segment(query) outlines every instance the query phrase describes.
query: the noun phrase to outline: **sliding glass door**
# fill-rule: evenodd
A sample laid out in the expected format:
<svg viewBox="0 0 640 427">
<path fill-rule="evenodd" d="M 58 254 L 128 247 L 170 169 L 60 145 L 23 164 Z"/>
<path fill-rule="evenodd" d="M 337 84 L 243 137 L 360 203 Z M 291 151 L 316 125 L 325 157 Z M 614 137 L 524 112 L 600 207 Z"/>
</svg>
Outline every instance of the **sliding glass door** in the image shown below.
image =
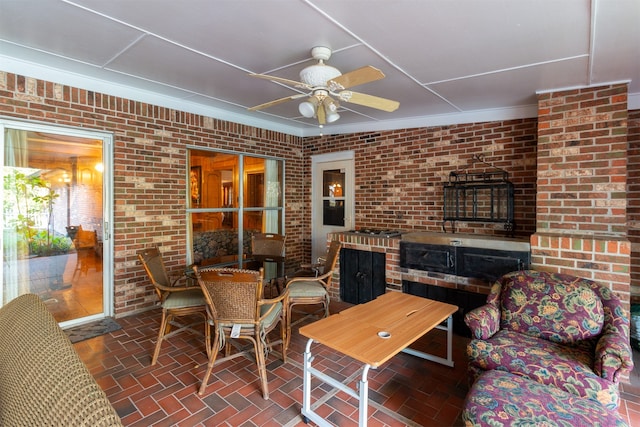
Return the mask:
<svg viewBox="0 0 640 427">
<path fill-rule="evenodd" d="M 110 235 L 106 229 L 105 212 L 109 185 L 105 187 L 105 164 L 109 159 L 107 147 L 111 147 L 111 136 L 100 133 L 24 122 L 0 121 L 3 155 L 2 227 L 3 231 L 1 251 L 3 256 L 1 305 L 24 293 L 34 293 L 40 296 L 58 321 L 64 326 L 99 318 L 112 313 L 112 289 L 105 289 L 105 273 L 109 251 L 105 251 L 105 237 Z"/>
</svg>

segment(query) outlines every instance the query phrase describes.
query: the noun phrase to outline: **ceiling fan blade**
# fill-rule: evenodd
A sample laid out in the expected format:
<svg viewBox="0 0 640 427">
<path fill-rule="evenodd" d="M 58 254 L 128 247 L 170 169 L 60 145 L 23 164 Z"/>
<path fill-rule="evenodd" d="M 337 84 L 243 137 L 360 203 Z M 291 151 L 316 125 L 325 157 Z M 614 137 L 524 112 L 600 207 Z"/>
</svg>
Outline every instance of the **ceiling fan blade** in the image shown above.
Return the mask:
<svg viewBox="0 0 640 427">
<path fill-rule="evenodd" d="M 249 111 L 254 111 L 266 108 L 300 98 L 308 96 L 308 94 L 296 94 L 298 95 L 293 95 L 288 97 L 282 98 L 275 100 L 262 104 L 252 107 L 248 108 Z"/>
<path fill-rule="evenodd" d="M 312 89 L 309 85 L 301 82 L 288 79 L 269 75 L 259 74 L 250 73 L 249 76 L 268 80 L 272 81 L 286 84 L 290 86 L 307 89 Z"/>
<path fill-rule="evenodd" d="M 378 69 L 372 66 L 366 66 L 341 75 L 326 83 L 331 91 L 336 91 L 346 89 L 355 86 L 374 81 L 379 80 L 385 77 L 384 73 Z"/>
<path fill-rule="evenodd" d="M 399 102 L 375 96 L 355 92 L 349 91 L 343 91 L 337 94 L 340 100 L 381 110 L 389 112 L 395 111 L 399 106 Z"/>
</svg>

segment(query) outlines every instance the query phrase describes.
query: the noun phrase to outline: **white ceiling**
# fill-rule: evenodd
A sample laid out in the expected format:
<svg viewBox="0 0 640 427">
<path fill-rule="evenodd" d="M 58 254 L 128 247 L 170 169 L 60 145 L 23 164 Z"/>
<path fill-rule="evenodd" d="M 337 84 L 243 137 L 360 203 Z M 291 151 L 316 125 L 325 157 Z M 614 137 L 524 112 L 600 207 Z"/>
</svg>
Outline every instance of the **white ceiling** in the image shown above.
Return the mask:
<svg viewBox="0 0 640 427">
<path fill-rule="evenodd" d="M 381 130 L 528 117 L 536 117 L 536 92 L 629 81 L 629 109 L 640 108 L 640 0 L 195 0 L 0 0 L 0 70 L 14 72 L 137 100 L 301 136 Z M 273 82 L 249 77 L 247 73 L 264 73 L 299 81 L 298 71 L 314 62 L 309 53 L 313 46 L 329 46 L 334 52 L 328 63 L 344 73 L 369 64 L 385 72 L 385 79 L 354 87 L 355 91 L 400 101 L 400 108 L 391 113 L 342 102 L 339 120 L 320 129 L 315 120 L 301 117 L 295 100 L 253 113 L 246 108 L 298 93 L 298 89 Z"/>
</svg>

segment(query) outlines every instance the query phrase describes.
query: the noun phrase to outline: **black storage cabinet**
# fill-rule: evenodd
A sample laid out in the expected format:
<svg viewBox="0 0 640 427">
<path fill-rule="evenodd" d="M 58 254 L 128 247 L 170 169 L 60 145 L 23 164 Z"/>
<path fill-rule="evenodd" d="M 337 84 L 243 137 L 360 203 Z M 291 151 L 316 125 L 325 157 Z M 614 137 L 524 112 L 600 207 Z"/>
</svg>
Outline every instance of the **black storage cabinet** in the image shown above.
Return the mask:
<svg viewBox="0 0 640 427">
<path fill-rule="evenodd" d="M 486 295 L 467 291 L 425 284 L 409 281 L 402 281 L 403 292 L 405 293 L 431 299 L 437 301 L 443 302 L 458 306 L 458 310 L 453 315 L 453 330 L 458 335 L 467 337 L 471 337 L 470 331 L 464 322 L 464 316 L 470 311 L 486 303 Z"/>
<path fill-rule="evenodd" d="M 451 274 L 455 274 L 455 266 L 456 248 L 452 246 L 418 243 L 401 241 L 400 262 L 401 267 Z"/>
<path fill-rule="evenodd" d="M 481 248 L 465 247 L 459 247 L 456 256 L 456 274 L 465 277 L 471 277 L 481 279 L 491 284 L 505 274 L 515 271 L 523 270 L 529 267 L 530 263 L 530 252 L 510 251 Z"/>
<path fill-rule="evenodd" d="M 372 300 L 385 293 L 386 288 L 385 253 L 356 250 L 343 248 L 340 253 L 340 297 L 342 301 L 354 304 L 361 304 Z"/>
<path fill-rule="evenodd" d="M 464 277 L 481 279 L 489 285 L 506 273 L 526 269 L 530 266 L 530 251 L 515 251 L 459 246 L 430 244 L 400 241 L 400 267 L 432 272 L 450 274 Z"/>
</svg>

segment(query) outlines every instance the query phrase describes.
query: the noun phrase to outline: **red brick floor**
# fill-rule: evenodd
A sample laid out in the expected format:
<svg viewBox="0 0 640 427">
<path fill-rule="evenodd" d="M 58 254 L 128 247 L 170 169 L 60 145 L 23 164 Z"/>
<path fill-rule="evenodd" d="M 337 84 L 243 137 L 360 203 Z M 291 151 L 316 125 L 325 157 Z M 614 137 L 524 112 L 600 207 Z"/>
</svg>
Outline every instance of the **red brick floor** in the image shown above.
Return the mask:
<svg viewBox="0 0 640 427">
<path fill-rule="evenodd" d="M 298 327 L 313 320 L 298 317 L 299 323 L 294 327 L 287 363 L 283 364 L 277 346 L 267 359 L 270 400 L 263 400 L 255 363 L 243 357 L 224 362 L 214 368 L 204 396 L 198 396 L 197 391 L 206 368 L 206 359 L 202 337 L 187 332 L 177 335 L 164 344 L 157 365 L 151 368 L 150 360 L 156 337 L 160 314 L 158 309 L 116 320 L 123 326 L 121 330 L 75 344 L 76 349 L 110 399 L 126 426 L 306 426 L 300 415 L 302 396 L 302 354 L 307 340 L 297 333 Z M 369 371 L 370 394 L 368 426 L 461 426 L 460 414 L 468 388 L 467 382 L 465 349 L 468 339 L 454 336 L 454 369 L 402 353 L 396 356 L 379 369 Z M 315 410 L 333 424 L 339 426 L 356 426 L 358 417 L 357 402 L 344 392 L 336 391 L 314 379 L 312 383 L 312 405 L 320 404 Z M 351 387 L 357 382 L 359 363 L 314 343 L 315 365 L 332 371 L 335 376 L 350 381 Z M 630 426 L 640 426 L 640 387 L 624 385 L 620 413 L 627 419 Z M 445 333 L 436 329 L 416 343 L 416 348 L 445 356 Z M 332 304 L 332 312 L 339 311 L 344 305 Z"/>
</svg>

